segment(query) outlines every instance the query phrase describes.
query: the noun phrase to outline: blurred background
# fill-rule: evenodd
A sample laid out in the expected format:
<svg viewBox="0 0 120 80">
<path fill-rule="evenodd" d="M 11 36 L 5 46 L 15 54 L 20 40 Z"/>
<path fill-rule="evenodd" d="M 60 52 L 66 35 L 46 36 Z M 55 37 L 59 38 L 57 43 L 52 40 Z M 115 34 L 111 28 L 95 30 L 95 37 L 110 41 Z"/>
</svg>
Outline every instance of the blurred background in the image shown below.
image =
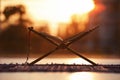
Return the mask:
<svg viewBox="0 0 120 80">
<path fill-rule="evenodd" d="M 71 45 L 69 46 L 72 48 L 76 50 L 82 54 L 91 57 L 116 57 L 120 58 L 120 0 L 75 0 L 71 1 L 67 0 L 0 0 L 0 56 L 25 56 L 27 53 L 29 47 L 27 42 L 31 41 L 31 47 L 30 45 L 31 50 L 30 55 L 34 56 L 42 54 L 42 55 L 50 50 L 55 48 L 55 46 L 50 43 L 46 40 L 39 36 L 33 33 L 31 33 L 31 40 L 28 39 L 28 27 L 34 27 L 35 30 L 39 32 L 45 32 L 51 35 L 63 38 L 64 39 L 68 38 L 78 33 L 82 33 L 96 26 L 96 25 L 100 25 L 99 26 L 96 30 L 82 38 L 82 39 L 78 40 Z M 64 55 L 63 53 L 68 53 L 64 50 L 62 50 L 57 52 L 57 55 L 65 56 Z"/>
</svg>

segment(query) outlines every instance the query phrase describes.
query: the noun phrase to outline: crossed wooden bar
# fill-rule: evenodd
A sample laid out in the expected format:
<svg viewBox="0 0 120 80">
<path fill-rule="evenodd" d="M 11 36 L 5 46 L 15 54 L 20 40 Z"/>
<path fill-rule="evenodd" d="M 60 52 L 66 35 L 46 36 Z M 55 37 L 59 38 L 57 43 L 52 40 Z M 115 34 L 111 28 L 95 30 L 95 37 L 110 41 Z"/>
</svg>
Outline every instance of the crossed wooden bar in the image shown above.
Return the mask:
<svg viewBox="0 0 120 80">
<path fill-rule="evenodd" d="M 80 39 L 86 35 L 93 31 L 100 26 L 97 26 L 99 25 L 96 26 L 88 31 L 84 32 L 83 34 L 79 33 L 69 38 L 64 40 L 54 36 L 50 35 L 46 33 L 41 32 L 37 32 L 37 31 L 32 28 L 34 27 L 30 27 L 28 28 L 30 32 L 32 31 L 34 33 L 42 37 L 47 40 L 51 43 L 57 47 L 55 48 L 44 55 L 40 57 L 29 63 L 27 64 L 29 65 L 33 65 L 39 61 L 46 57 L 54 52 L 59 49 L 66 49 L 73 53 L 74 54 L 82 58 L 87 61 L 93 65 L 98 65 L 96 63 L 89 59 L 83 56 L 76 51 L 69 47 L 69 45 L 76 41 Z"/>
</svg>

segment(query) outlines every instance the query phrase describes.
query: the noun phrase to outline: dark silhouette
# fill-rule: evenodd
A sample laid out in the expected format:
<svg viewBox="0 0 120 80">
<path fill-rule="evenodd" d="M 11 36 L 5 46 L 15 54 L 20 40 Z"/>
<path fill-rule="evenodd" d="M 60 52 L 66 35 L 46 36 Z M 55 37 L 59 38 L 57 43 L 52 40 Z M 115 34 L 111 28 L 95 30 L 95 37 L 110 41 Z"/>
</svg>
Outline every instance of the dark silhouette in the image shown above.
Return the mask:
<svg viewBox="0 0 120 80">
<path fill-rule="evenodd" d="M 25 53 L 26 49 L 26 45 L 27 41 L 26 38 L 27 40 L 26 36 L 27 38 L 27 31 L 26 27 L 27 27 L 26 25 L 28 24 L 32 24 L 30 20 L 24 18 L 25 12 L 25 7 L 23 5 L 19 5 L 15 6 L 8 6 L 4 9 L 3 13 L 5 16 L 5 22 L 4 20 L 2 24 L 8 24 L 6 25 L 8 27 L 3 31 L 1 32 L 0 37 L 0 45 L 1 43 L 0 48 L 0 52 L 3 53 Z M 15 17 L 19 16 L 17 20 L 15 20 L 12 24 L 11 21 L 8 19 L 12 19 L 13 14 Z M 18 14 L 17 16 L 14 14 Z M 5 27 L 5 26 L 1 26 L 4 27 Z M 13 19 L 14 21 L 14 18 Z"/>
</svg>

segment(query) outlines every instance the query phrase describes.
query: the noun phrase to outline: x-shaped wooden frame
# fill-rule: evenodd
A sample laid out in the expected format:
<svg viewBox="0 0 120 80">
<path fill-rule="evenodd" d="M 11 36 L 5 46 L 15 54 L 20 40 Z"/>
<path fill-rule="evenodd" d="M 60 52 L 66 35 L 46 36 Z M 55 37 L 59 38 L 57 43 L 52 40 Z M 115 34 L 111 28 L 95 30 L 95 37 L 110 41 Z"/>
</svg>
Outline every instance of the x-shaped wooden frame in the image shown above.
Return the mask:
<svg viewBox="0 0 120 80">
<path fill-rule="evenodd" d="M 36 59 L 30 63 L 29 64 L 29 65 L 33 65 L 42 59 L 46 57 L 54 52 L 59 49 L 66 49 L 70 51 L 76 55 L 82 58 L 87 61 L 93 65 L 98 65 L 96 63 L 89 59 L 81 55 L 76 51 L 70 48 L 69 45 L 81 38 L 88 34 L 94 30 L 99 26 L 97 24 L 97 26 L 90 30 L 85 32 L 86 33 L 80 34 L 82 33 L 79 33 L 76 35 L 68 39 L 63 40 L 53 36 L 46 34 L 47 33 L 38 32 L 32 29 L 34 28 L 32 27 L 27 28 L 30 30 L 28 31 L 31 31 L 38 35 L 39 35 L 50 42 L 51 43 L 55 45 L 56 47 L 56 48 L 50 51 L 44 55 Z M 55 41 L 56 39 L 58 42 L 57 44 Z"/>
</svg>

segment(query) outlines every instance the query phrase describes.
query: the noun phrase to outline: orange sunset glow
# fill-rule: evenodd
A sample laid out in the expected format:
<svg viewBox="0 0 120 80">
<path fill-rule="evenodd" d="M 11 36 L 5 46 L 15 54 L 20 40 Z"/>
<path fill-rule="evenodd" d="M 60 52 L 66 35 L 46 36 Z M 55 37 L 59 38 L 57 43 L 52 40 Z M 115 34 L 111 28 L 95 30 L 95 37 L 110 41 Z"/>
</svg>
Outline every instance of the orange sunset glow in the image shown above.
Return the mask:
<svg viewBox="0 0 120 80">
<path fill-rule="evenodd" d="M 28 0 L 30 1 L 26 0 L 18 0 L 20 1 L 12 0 L 5 0 L 7 1 L 2 0 L 3 2 L 2 1 L 3 6 L 6 5 L 22 4 L 26 7 L 27 13 L 28 16 L 33 20 L 34 24 L 33 26 L 36 28 L 38 28 L 38 27 L 42 21 L 45 21 L 49 23 L 50 27 L 49 26 L 50 32 L 52 35 L 56 35 L 58 31 L 59 27 L 58 26 L 59 23 L 70 23 L 71 21 L 71 17 L 74 15 L 76 15 L 76 17 L 74 17 L 78 23 L 81 22 L 82 22 L 82 23 L 79 28 L 80 30 L 81 31 L 85 29 L 85 23 L 89 22 L 88 21 L 88 13 L 95 8 L 94 1 L 92 0 Z M 62 27 L 62 31 L 66 31 L 64 29 L 66 28 Z"/>
<path fill-rule="evenodd" d="M 78 15 L 78 21 L 84 21 L 82 22 L 86 23 L 88 18 L 87 13 L 93 9 L 94 8 L 94 4 L 92 0 L 68 0 L 70 1 L 66 0 L 43 0 L 45 1 L 40 1 L 37 3 L 36 1 L 35 5 L 31 6 L 32 2 L 30 3 L 26 3 L 26 4 L 28 8 L 28 10 L 34 18 L 35 20 L 36 21 L 45 20 L 49 22 L 51 27 L 50 28 L 51 34 L 55 35 L 56 34 L 57 34 L 58 27 L 58 23 L 63 22 L 67 23 L 70 22 L 70 19 L 72 15 Z"/>
</svg>

